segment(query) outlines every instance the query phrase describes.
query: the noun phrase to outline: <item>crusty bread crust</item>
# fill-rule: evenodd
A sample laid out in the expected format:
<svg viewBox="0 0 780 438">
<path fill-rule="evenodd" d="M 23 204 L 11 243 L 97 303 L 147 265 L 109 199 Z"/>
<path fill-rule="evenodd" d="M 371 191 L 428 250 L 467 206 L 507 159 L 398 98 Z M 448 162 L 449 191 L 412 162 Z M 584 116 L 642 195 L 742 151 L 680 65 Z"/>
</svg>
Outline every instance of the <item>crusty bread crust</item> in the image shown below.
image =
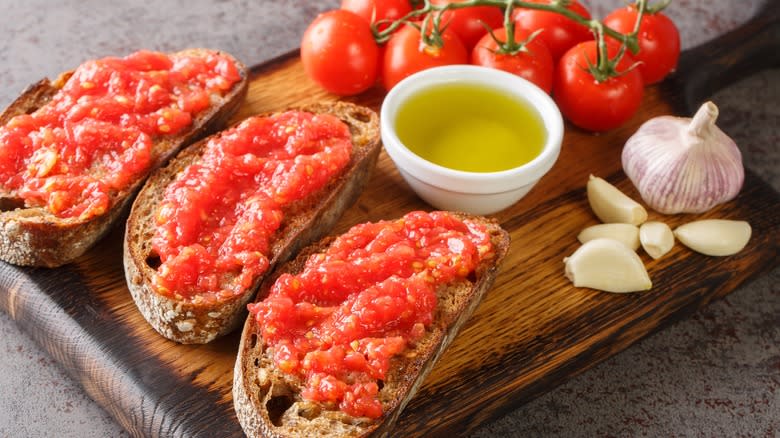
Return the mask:
<svg viewBox="0 0 780 438">
<path fill-rule="evenodd" d="M 271 353 L 263 341 L 254 318 L 247 318 L 242 333 L 234 371 L 233 394 L 235 411 L 245 433 L 250 437 L 266 437 L 281 438 L 318 436 L 347 437 L 388 436 L 401 412 L 423 382 L 435 363 L 492 285 L 509 247 L 510 235 L 493 220 L 458 213 L 459 217 L 481 222 L 487 226 L 494 244 L 496 257 L 477 266 L 474 278 L 443 286 L 437 290 L 437 307 L 434 321 L 420 341 L 400 355 L 391 359 L 391 367 L 378 395 L 385 415 L 375 420 L 352 417 L 333 407 L 329 408 L 301 398 L 302 380 L 279 371 L 274 365 Z M 310 255 L 324 251 L 334 239 L 328 238 L 302 251 L 297 258 L 281 266 L 263 282 L 258 293 L 258 300 L 265 296 L 276 278 L 283 273 L 295 274 L 301 271 Z"/>
<path fill-rule="evenodd" d="M 197 115 L 189 129 L 174 136 L 156 138 L 153 152 L 154 162 L 145 175 L 125 190 L 117 193 L 112 197 L 111 208 L 104 214 L 85 220 L 74 218 L 61 218 L 54 215 L 44 207 L 20 208 L 21 202 L 9 193 L 0 193 L 0 259 L 16 265 L 54 267 L 66 264 L 81 255 L 96 242 L 102 238 L 125 211 L 149 174 L 164 163 L 185 145 L 223 126 L 240 106 L 246 96 L 248 85 L 248 71 L 244 65 L 231 57 L 238 67 L 242 79 L 224 96 L 213 95 L 210 108 Z M 72 74 L 71 70 L 62 74 L 54 81 L 44 79 L 25 90 L 0 116 L 0 125 L 6 125 L 14 116 L 31 113 L 49 102 Z M 183 50 L 180 54 L 201 54 L 214 51 L 199 48 Z"/>
<path fill-rule="evenodd" d="M 151 241 L 155 228 L 154 218 L 164 195 L 165 189 L 185 167 L 199 158 L 207 142 L 207 138 L 185 150 L 165 168 L 161 169 L 151 177 L 135 201 L 127 225 L 124 247 L 124 264 L 128 287 L 140 311 L 155 330 L 167 338 L 180 343 L 206 343 L 237 328 L 246 316 L 246 306 L 254 296 L 258 286 L 262 280 L 262 275 L 243 294 L 215 303 L 195 303 L 189 300 L 178 300 L 158 293 L 151 284 L 155 271 L 146 261 L 152 253 Z M 296 254 L 300 248 L 320 238 L 332 228 L 343 212 L 356 200 L 376 163 L 381 147 L 377 114 L 368 108 L 344 102 L 310 104 L 299 109 L 315 113 L 329 113 L 341 119 L 350 127 L 353 146 L 351 159 L 341 174 L 315 193 L 287 208 L 283 222 L 271 244 L 269 273 L 277 263 L 285 261 Z"/>
</svg>

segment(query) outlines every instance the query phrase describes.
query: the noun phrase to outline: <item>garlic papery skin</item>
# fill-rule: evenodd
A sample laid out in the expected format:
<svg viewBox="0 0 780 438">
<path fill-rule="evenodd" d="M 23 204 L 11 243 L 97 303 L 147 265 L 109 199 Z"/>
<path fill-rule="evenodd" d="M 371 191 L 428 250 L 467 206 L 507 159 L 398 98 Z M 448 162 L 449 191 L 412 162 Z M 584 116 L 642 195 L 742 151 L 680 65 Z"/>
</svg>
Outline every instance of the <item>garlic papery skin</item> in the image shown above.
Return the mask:
<svg viewBox="0 0 780 438">
<path fill-rule="evenodd" d="M 637 250 L 640 246 L 639 229 L 637 226 L 631 224 L 615 223 L 601 224 L 590 226 L 584 229 L 578 234 L 577 239 L 583 244 L 591 240 L 598 238 L 608 238 L 619 241 L 633 250 Z"/>
<path fill-rule="evenodd" d="M 675 239 L 671 228 L 665 223 L 654 221 L 649 221 L 642 224 L 639 229 L 639 239 L 644 250 L 649 255 L 654 259 L 658 259 L 667 253 L 673 248 Z"/>
<path fill-rule="evenodd" d="M 565 267 L 565 274 L 575 287 L 587 287 L 608 292 L 619 293 L 634 292 L 652 289 L 652 283 L 646 270 L 639 256 L 627 246 L 615 240 L 606 238 L 598 238 L 587 242 L 578 248 L 571 256 L 564 259 Z"/>
<path fill-rule="evenodd" d="M 733 199 L 741 190 L 744 180 L 744 168 L 741 154 L 734 141 L 715 125 L 719 109 L 711 102 L 706 102 L 699 109 L 693 118 L 662 116 L 648 120 L 627 141 L 622 152 L 622 162 L 623 170 L 636 187 L 645 203 L 655 211 L 666 214 L 689 213 L 701 213 L 709 210 L 715 206 Z"/>
<path fill-rule="evenodd" d="M 680 242 L 690 249 L 709 256 L 726 256 L 735 254 L 740 251 L 747 245 L 752 233 L 752 229 L 748 222 L 722 219 L 706 219 L 687 223 L 676 228 L 674 234 Z"/>
</svg>

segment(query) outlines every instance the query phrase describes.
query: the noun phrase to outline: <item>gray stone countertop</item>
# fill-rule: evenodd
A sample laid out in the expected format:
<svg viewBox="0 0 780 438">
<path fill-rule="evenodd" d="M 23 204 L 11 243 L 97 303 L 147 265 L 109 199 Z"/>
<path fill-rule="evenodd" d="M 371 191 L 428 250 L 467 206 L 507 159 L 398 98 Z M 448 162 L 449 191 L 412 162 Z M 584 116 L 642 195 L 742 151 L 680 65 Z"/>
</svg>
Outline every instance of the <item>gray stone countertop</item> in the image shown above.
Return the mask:
<svg viewBox="0 0 780 438">
<path fill-rule="evenodd" d="M 727 296 L 639 343 L 494 422 L 485 425 L 474 434 L 478 437 L 507 436 L 780 436 L 780 269 L 775 269 Z M 337 6 L 338 0 L 302 2 L 227 0 L 108 1 L 91 0 L 5 0 L 0 15 L 0 106 L 4 107 L 30 82 L 72 68 L 87 59 L 125 53 L 141 48 L 171 51 L 187 47 L 208 47 L 226 50 L 251 65 L 296 48 L 304 28 L 318 12 Z M 0 437 L 45 436 L 74 437 L 127 436 L 126 432 L 70 379 L 60 366 L 20 331 L 8 315 L 0 311 Z M 719 92 L 713 98 L 721 110 L 720 126 L 740 144 L 746 165 L 780 191 L 780 70 L 771 70 L 754 75 Z M 667 12 L 681 29 L 684 48 L 694 47 L 740 25 L 755 13 L 758 1 L 697 0 L 675 0 Z M 585 1 L 598 18 L 623 3 L 619 0 Z"/>
</svg>

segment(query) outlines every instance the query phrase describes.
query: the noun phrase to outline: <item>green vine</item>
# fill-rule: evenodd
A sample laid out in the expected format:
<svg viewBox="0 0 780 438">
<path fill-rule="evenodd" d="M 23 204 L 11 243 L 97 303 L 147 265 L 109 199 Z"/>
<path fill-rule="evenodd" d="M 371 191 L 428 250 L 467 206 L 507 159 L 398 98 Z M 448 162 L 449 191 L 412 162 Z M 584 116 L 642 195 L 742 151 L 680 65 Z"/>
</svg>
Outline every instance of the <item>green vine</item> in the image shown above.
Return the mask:
<svg viewBox="0 0 780 438">
<path fill-rule="evenodd" d="M 419 0 L 414 3 L 416 7 L 422 3 L 422 7 L 413 10 L 401 19 L 393 21 L 383 30 L 379 31 L 375 23 L 372 28 L 376 40 L 379 44 L 386 42 L 399 27 L 405 24 L 413 24 L 418 17 L 425 16 L 422 29 L 431 29 L 430 33 L 422 31 L 424 44 L 441 47 L 442 42 L 440 25 L 441 13 L 446 10 L 482 6 L 491 6 L 504 8 L 504 24 L 507 30 L 507 42 L 497 41 L 491 29 L 487 30 L 499 44 L 499 53 L 514 54 L 525 50 L 525 45 L 538 34 L 536 32 L 525 41 L 519 42 L 515 40 L 512 12 L 515 8 L 523 8 L 547 11 L 562 15 L 590 29 L 595 35 L 598 47 L 598 58 L 596 63 L 589 66 L 589 70 L 597 81 L 603 81 L 610 77 L 626 73 L 617 71 L 616 66 L 624 55 L 627 48 L 633 55 L 639 52 L 638 35 L 643 15 L 656 13 L 668 6 L 672 0 L 662 0 L 652 6 L 648 6 L 648 0 L 634 0 L 633 5 L 638 11 L 636 23 L 631 33 L 623 34 L 608 27 L 598 20 L 585 18 L 567 8 L 572 0 L 554 0 L 549 3 L 535 3 L 519 0 L 466 0 L 458 3 L 432 4 L 430 0 Z M 621 48 L 614 58 L 609 58 L 606 41 L 606 36 L 621 42 Z M 429 26 L 428 20 L 433 16 L 433 26 Z"/>
</svg>

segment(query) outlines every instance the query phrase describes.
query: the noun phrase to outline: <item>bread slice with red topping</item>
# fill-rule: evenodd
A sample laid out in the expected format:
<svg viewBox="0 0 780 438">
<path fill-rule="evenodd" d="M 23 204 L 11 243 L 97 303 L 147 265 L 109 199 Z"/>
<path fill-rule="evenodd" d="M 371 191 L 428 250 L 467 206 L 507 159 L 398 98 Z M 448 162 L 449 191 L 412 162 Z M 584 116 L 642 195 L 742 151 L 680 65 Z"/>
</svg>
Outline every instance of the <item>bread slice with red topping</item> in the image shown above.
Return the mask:
<svg viewBox="0 0 780 438">
<path fill-rule="evenodd" d="M 46 205 L 28 207 L 18 191 L 0 187 L 0 259 L 16 265 L 54 267 L 66 264 L 81 255 L 97 242 L 126 211 L 135 195 L 151 172 L 162 165 L 182 148 L 197 139 L 222 127 L 242 103 L 247 93 L 248 81 L 248 72 L 245 66 L 230 55 L 209 49 L 197 48 L 180 51 L 176 54 L 203 57 L 212 54 L 226 57 L 234 63 L 241 77 L 227 91 L 210 93 L 208 106 L 193 117 L 190 125 L 177 134 L 152 136 L 151 165 L 121 189 L 109 191 L 109 207 L 102 213 L 83 218 L 79 216 L 63 217 L 52 213 Z M 44 79 L 28 88 L 0 114 L 0 126 L 6 126 L 14 117 L 32 113 L 49 103 L 66 84 L 75 71 L 69 71 L 62 74 L 55 80 Z M 82 86 L 96 86 L 91 83 Z"/>
<path fill-rule="evenodd" d="M 346 437 L 393 436 L 392 429 L 401 412 L 420 386 L 441 355 L 491 287 L 509 247 L 511 237 L 495 220 L 458 213 L 448 213 L 459 219 L 471 221 L 484 227 L 492 247 L 469 274 L 436 286 L 436 300 L 432 322 L 397 354 L 391 357 L 385 377 L 377 382 L 378 392 L 375 397 L 381 404 L 381 416 L 375 418 L 348 415 L 341 405 L 333 402 L 317 402 L 301 394 L 308 389 L 306 379 L 299 374 L 282 371 L 276 364 L 274 347 L 266 341 L 265 333 L 253 313 L 247 320 L 243 329 L 234 371 L 233 394 L 235 411 L 245 433 L 251 437 Z M 258 293 L 258 302 L 267 297 L 278 279 L 301 274 L 313 260 L 326 260 L 324 255 L 338 238 L 327 238 L 305 249 L 293 260 L 281 266 L 264 281 Z M 371 360 L 371 352 L 362 352 L 355 340 L 347 350 Z M 349 359 L 345 367 L 347 379 L 354 379 L 353 362 Z M 315 336 L 326 336 L 325 349 L 332 339 L 317 328 Z M 300 366 L 315 357 L 307 353 Z M 301 288 L 300 283 L 293 281 L 293 289 Z M 375 311 L 360 307 L 362 313 Z M 342 313 L 338 313 L 338 320 L 345 320 Z M 276 333 L 279 328 L 273 327 L 270 333 Z M 348 308 L 357 309 L 349 303 Z M 309 331 L 305 337 L 311 339 Z"/>
<path fill-rule="evenodd" d="M 128 220 L 124 244 L 124 265 L 128 287 L 139 310 L 156 331 L 167 338 L 180 343 L 206 343 L 235 329 L 245 318 L 247 305 L 252 299 L 264 275 L 257 276 L 250 285 L 236 294 L 214 300 L 204 300 L 172 293 L 163 293 L 154 285 L 160 259 L 153 246 L 157 217 L 167 189 L 187 167 L 201 158 L 210 139 L 219 137 L 230 130 L 226 130 L 191 146 L 151 177 L 135 201 Z M 279 227 L 270 238 L 267 258 L 270 267 L 264 272 L 271 272 L 275 265 L 291 258 L 303 247 L 320 238 L 328 232 L 346 209 L 356 200 L 375 165 L 381 148 L 378 115 L 369 108 L 344 102 L 323 102 L 293 109 L 307 113 L 333 115 L 347 126 L 351 143 L 351 150 L 345 166 L 323 186 L 305 197 L 283 208 L 283 218 Z M 280 115 L 287 111 L 280 111 L 266 116 Z"/>
</svg>

